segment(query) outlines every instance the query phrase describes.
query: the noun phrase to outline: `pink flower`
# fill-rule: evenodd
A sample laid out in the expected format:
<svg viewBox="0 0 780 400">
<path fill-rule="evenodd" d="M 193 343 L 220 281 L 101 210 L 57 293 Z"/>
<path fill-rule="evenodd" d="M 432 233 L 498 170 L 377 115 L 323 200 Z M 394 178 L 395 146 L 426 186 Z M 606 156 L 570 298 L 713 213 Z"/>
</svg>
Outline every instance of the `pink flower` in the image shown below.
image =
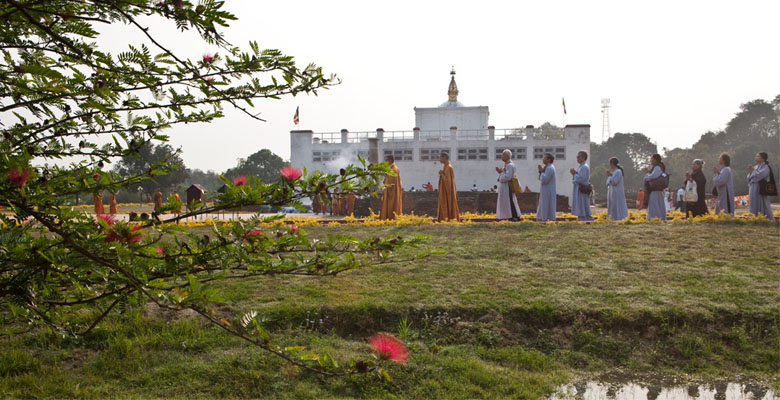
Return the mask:
<svg viewBox="0 0 780 400">
<path fill-rule="evenodd" d="M 246 233 L 245 236 L 247 236 L 264 235 L 264 232 L 260 230 L 255 230 L 257 231 L 251 231 Z"/>
<path fill-rule="evenodd" d="M 294 224 L 290 226 L 290 229 L 293 234 L 297 234 L 298 232 L 298 227 Z"/>
<path fill-rule="evenodd" d="M 100 178 L 100 174 L 99 173 L 95 173 L 94 175 L 93 173 L 93 178 L 94 180 L 98 180 Z"/>
<path fill-rule="evenodd" d="M 211 64 L 214 60 L 214 56 L 208 53 L 204 53 L 202 56 L 202 61 L 206 64 Z"/>
<path fill-rule="evenodd" d="M 281 170 L 280 169 L 280 174 L 285 178 L 290 181 L 295 180 L 301 177 L 303 172 L 299 169 L 291 167 L 286 167 Z"/>
<path fill-rule="evenodd" d="M 247 177 L 242 175 L 234 178 L 233 179 L 233 184 L 237 186 L 241 186 L 246 184 L 247 182 Z"/>
<path fill-rule="evenodd" d="M 25 185 L 29 175 L 29 170 L 25 168 L 15 168 L 17 169 L 12 169 L 7 172 L 7 175 L 12 184 L 18 188 L 23 188 Z"/>
<path fill-rule="evenodd" d="M 115 220 L 115 219 L 114 215 L 108 214 L 97 214 L 95 218 L 100 219 L 104 221 L 110 226 L 114 224 Z"/>
<path fill-rule="evenodd" d="M 141 227 L 139 226 L 134 226 L 131 231 L 129 236 L 127 239 L 127 243 L 134 243 L 138 241 L 143 238 L 143 235 L 133 235 L 132 233 L 137 231 L 141 229 Z"/>
<path fill-rule="evenodd" d="M 369 342 L 372 347 L 378 354 L 381 359 L 385 360 L 389 360 L 402 363 L 407 362 L 408 354 L 408 350 L 402 341 L 390 335 L 380 333 L 373 336 L 369 339 Z"/>
<path fill-rule="evenodd" d="M 157 254 L 163 254 L 164 252 L 163 248 L 159 247 L 157 247 L 156 250 Z"/>
<path fill-rule="evenodd" d="M 212 76 L 206 76 L 202 78 L 205 80 L 203 81 L 209 82 L 213 81 L 214 77 Z"/>
</svg>

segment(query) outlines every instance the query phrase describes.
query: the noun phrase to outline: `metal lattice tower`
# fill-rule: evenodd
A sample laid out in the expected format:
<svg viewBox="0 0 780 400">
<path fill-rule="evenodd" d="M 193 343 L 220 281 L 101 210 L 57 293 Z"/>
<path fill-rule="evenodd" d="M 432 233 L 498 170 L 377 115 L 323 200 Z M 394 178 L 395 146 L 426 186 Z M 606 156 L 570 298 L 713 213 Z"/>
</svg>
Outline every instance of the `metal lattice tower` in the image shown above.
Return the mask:
<svg viewBox="0 0 780 400">
<path fill-rule="evenodd" d="M 601 98 L 602 126 L 602 144 L 611 137 L 611 131 L 609 114 L 610 102 L 610 98 Z"/>
</svg>

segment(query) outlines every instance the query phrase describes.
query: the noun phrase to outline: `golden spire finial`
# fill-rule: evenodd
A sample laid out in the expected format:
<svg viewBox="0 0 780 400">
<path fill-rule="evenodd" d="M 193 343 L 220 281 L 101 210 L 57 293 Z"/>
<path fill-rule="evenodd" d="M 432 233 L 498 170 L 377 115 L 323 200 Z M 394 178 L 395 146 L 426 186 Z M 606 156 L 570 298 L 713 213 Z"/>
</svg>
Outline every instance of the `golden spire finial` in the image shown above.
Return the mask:
<svg viewBox="0 0 780 400">
<path fill-rule="evenodd" d="M 449 102 L 457 102 L 457 97 L 459 92 L 455 80 L 455 76 L 456 72 L 455 71 L 454 66 L 453 66 L 450 73 L 451 75 L 451 79 L 448 92 Z"/>
</svg>

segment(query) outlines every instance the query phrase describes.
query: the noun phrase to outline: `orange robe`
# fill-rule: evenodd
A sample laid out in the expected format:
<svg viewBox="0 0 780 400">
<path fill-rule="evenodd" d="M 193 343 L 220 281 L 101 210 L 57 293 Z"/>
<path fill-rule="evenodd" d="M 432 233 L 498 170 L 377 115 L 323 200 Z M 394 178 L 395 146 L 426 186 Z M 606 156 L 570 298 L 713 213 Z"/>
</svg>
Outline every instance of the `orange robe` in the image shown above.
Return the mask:
<svg viewBox="0 0 780 400">
<path fill-rule="evenodd" d="M 319 194 L 315 194 L 312 201 L 312 208 L 315 215 L 320 213 L 321 211 L 322 213 L 322 203 L 320 199 L 320 195 Z"/>
<path fill-rule="evenodd" d="M 118 213 L 117 212 L 117 204 L 115 194 L 110 192 L 109 195 L 108 199 L 109 203 L 109 213 L 113 215 Z"/>
<path fill-rule="evenodd" d="M 102 195 L 98 193 L 94 193 L 93 195 L 94 209 L 95 213 L 98 214 L 104 214 L 104 208 L 102 200 Z"/>
<path fill-rule="evenodd" d="M 342 215 L 343 213 L 342 209 L 343 210 L 341 197 L 341 193 L 339 192 L 334 192 L 332 195 L 331 208 L 332 212 L 330 213 L 333 215 Z"/>
<path fill-rule="evenodd" d="M 459 210 L 457 202 L 457 194 L 454 179 L 454 172 L 451 165 L 448 161 L 444 166 L 439 179 L 438 192 L 438 220 L 440 221 L 453 219 L 455 220 L 459 220 Z"/>
<path fill-rule="evenodd" d="M 162 195 L 160 191 L 156 191 L 154 194 L 154 212 L 158 212 L 162 206 Z"/>
<path fill-rule="evenodd" d="M 397 166 L 393 163 L 390 166 L 395 176 L 387 175 L 385 176 L 384 185 L 385 186 L 380 214 L 380 219 L 385 220 L 391 220 L 396 218 L 396 215 L 400 215 L 402 212 L 402 189 L 399 171 Z"/>
<path fill-rule="evenodd" d="M 639 211 L 640 210 L 643 208 L 643 203 L 645 194 L 644 190 L 640 190 L 638 193 L 636 203 L 636 207 Z"/>
<path fill-rule="evenodd" d="M 346 194 L 344 202 L 346 203 L 345 210 L 346 215 L 350 216 L 354 214 L 355 200 L 356 202 L 356 195 L 352 192 L 351 191 Z"/>
<path fill-rule="evenodd" d="M 179 202 L 179 205 L 175 211 L 177 214 L 181 213 L 181 199 L 178 193 L 174 193 L 175 200 Z"/>
</svg>

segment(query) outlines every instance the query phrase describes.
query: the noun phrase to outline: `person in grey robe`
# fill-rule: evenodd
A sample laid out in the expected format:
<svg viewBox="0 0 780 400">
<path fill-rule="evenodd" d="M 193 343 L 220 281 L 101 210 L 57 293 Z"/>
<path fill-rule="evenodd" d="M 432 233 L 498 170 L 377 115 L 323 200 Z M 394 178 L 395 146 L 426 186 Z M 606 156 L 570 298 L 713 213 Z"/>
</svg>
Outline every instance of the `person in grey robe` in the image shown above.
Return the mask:
<svg viewBox="0 0 780 400">
<path fill-rule="evenodd" d="M 647 211 L 647 220 L 649 221 L 656 218 L 666 222 L 666 209 L 664 195 L 662 190 L 649 192 L 649 198 L 647 202 L 648 206 Z M 647 187 L 647 182 L 652 179 L 658 178 L 665 174 L 665 167 L 659 154 L 653 154 L 651 157 L 651 165 L 652 169 L 644 168 L 645 174 L 644 179 L 646 190 L 649 191 Z"/>
<path fill-rule="evenodd" d="M 608 177 L 606 182 L 607 186 L 607 215 L 608 219 L 620 221 L 628 218 L 628 212 L 624 189 L 623 178 L 623 168 L 619 164 L 619 158 L 613 157 L 609 159 L 610 168 L 606 172 Z"/>
<path fill-rule="evenodd" d="M 515 195 L 512 190 L 511 184 L 516 172 L 515 165 L 511 160 L 512 152 L 507 149 L 502 152 L 501 158 L 504 163 L 504 167 L 495 167 L 498 175 L 498 181 L 496 218 L 500 220 L 505 219 L 519 220 L 521 215 L 520 208 L 517 202 Z"/>
<path fill-rule="evenodd" d="M 760 181 L 769 181 L 770 171 L 770 167 L 767 162 L 768 158 L 768 154 L 764 152 L 756 153 L 755 161 L 757 165 L 748 167 L 749 173 L 747 177 L 747 181 L 749 185 L 749 209 L 751 214 L 757 215 L 761 214 L 765 216 L 770 220 L 775 220 L 771 209 L 770 196 L 760 194 Z"/>
<path fill-rule="evenodd" d="M 555 169 L 553 165 L 554 157 L 551 153 L 545 153 L 543 157 L 543 165 L 538 165 L 539 179 L 541 183 L 536 217 L 537 221 L 556 221 L 556 188 Z"/>
<path fill-rule="evenodd" d="M 713 175 L 714 173 L 713 183 L 717 191 L 717 196 L 715 210 L 716 215 L 722 212 L 735 216 L 735 208 L 733 180 L 732 172 L 730 166 L 730 155 L 724 152 L 719 158 L 719 162 L 720 168 L 713 166 Z"/>
<path fill-rule="evenodd" d="M 593 221 L 590 208 L 590 194 L 581 193 L 579 188 L 589 186 L 590 182 L 589 178 L 590 174 L 589 166 L 585 162 L 588 156 L 586 151 L 579 151 L 576 158 L 579 165 L 577 169 L 573 168 L 569 170 L 573 177 L 573 188 L 571 201 L 572 209 L 572 214 L 577 216 L 579 221 Z"/>
</svg>

